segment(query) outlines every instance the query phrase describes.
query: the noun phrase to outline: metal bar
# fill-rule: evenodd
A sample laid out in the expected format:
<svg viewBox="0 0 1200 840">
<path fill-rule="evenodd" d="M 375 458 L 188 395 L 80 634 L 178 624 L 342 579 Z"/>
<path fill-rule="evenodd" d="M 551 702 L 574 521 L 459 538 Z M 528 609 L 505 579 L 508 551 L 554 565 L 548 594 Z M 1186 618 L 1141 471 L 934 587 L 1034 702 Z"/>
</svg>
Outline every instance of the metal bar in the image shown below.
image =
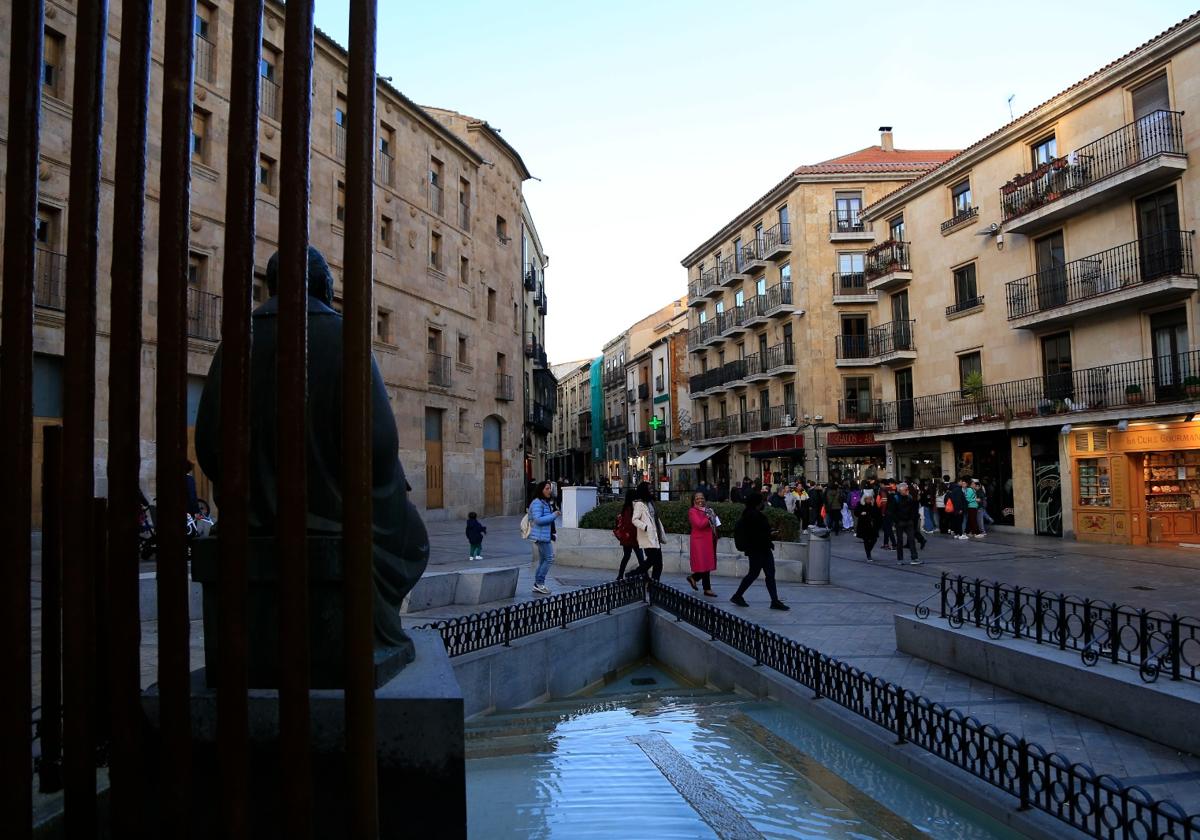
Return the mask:
<svg viewBox="0 0 1200 840">
<path fill-rule="evenodd" d="M 156 400 L 157 589 L 159 638 L 158 681 L 160 692 L 160 751 L 159 760 L 161 834 L 165 836 L 186 837 L 190 820 L 191 733 L 188 580 L 185 531 L 186 419 L 186 290 L 188 286 L 193 74 L 195 0 L 167 0 L 164 23 L 163 95 L 157 279 L 158 289 Z"/>
<path fill-rule="evenodd" d="M 0 824 L 13 840 L 32 836 L 31 712 L 32 700 L 31 659 L 31 594 L 33 326 L 35 253 L 44 9 L 43 0 L 18 0 L 12 3 L 5 186 L 2 319 L 3 351 L 0 355 L 0 460 L 6 467 L 5 503 L 0 506 L 0 617 L 4 641 L 0 648 L 0 670 L 5 674 L 6 686 L 0 693 Z"/>
<path fill-rule="evenodd" d="M 148 118 L 153 2 L 149 0 L 126 0 L 122 5 L 114 202 L 123 211 L 113 214 L 112 242 L 114 255 L 110 273 L 111 311 L 107 474 L 109 491 L 108 548 L 109 642 L 107 653 L 111 743 L 110 762 L 110 816 L 113 835 L 135 837 L 143 835 L 139 789 L 143 783 L 140 694 L 141 682 L 139 596 L 140 440 L 141 373 Z"/>
<path fill-rule="evenodd" d="M 372 162 L 375 144 L 376 42 L 376 0 L 361 0 L 350 7 L 348 106 L 349 133 L 347 153 L 343 344 L 343 535 L 346 686 L 345 699 L 349 832 L 354 837 L 370 838 L 379 836 L 373 651 L 372 494 L 372 373 L 374 209 Z"/>
<path fill-rule="evenodd" d="M 41 716 L 39 726 L 41 753 L 39 764 L 39 789 L 42 794 L 62 790 L 62 602 L 61 598 L 62 564 L 62 426 L 54 425 L 45 427 L 43 436 L 42 494 L 41 605 Z"/>
<path fill-rule="evenodd" d="M 95 646 L 94 543 L 90 518 L 94 488 L 95 420 L 95 379 L 102 125 L 108 0 L 98 0 L 78 7 L 73 88 L 67 263 L 63 406 L 64 420 L 63 463 L 76 465 L 63 474 L 63 509 L 82 513 L 79 521 L 63 533 L 63 689 L 64 723 L 64 805 L 66 836 L 83 837 L 96 835 L 96 786 L 94 713 Z"/>
<path fill-rule="evenodd" d="M 109 595 L 111 579 L 108 551 L 108 500 L 103 497 L 96 497 L 89 508 L 93 544 L 94 582 L 94 646 L 96 653 L 94 669 L 93 705 L 91 711 L 93 722 L 97 757 L 108 755 L 111 739 L 111 713 L 110 692 L 111 688 L 107 659 L 111 641 L 111 604 Z"/>
<path fill-rule="evenodd" d="M 313 0 L 292 0 L 287 7 L 284 53 L 288 62 L 283 84 L 279 225 L 277 371 L 277 408 L 278 450 L 276 454 L 278 497 L 276 532 L 280 596 L 280 716 L 281 794 L 284 816 L 283 835 L 301 840 L 311 836 L 312 787 L 309 750 L 310 632 L 308 618 L 308 562 L 306 529 L 294 523 L 295 512 L 305 515 L 307 507 L 307 376 L 301 373 L 307 371 L 306 275 L 309 228 L 309 169 L 314 17 Z"/>
<path fill-rule="evenodd" d="M 218 710 L 217 743 L 221 783 L 223 836 L 233 838 L 249 836 L 249 787 L 247 578 L 250 441 L 250 369 L 252 285 L 254 270 L 256 192 L 257 180 L 260 79 L 258 69 L 261 55 L 263 0 L 238 0 L 234 8 L 230 94 L 230 114 L 225 217 L 221 362 L 220 564 L 221 620 L 218 628 L 220 659 L 217 696 Z"/>
</svg>

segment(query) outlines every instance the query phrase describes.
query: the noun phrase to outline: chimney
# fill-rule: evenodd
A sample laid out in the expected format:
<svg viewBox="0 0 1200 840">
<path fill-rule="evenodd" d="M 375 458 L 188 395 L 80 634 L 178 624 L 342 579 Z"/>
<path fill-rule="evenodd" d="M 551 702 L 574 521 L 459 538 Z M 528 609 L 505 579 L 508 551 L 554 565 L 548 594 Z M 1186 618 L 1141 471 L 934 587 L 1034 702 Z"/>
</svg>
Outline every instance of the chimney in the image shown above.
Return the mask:
<svg viewBox="0 0 1200 840">
<path fill-rule="evenodd" d="M 884 151 L 889 152 L 894 151 L 892 127 L 890 126 L 882 126 L 878 129 L 881 133 L 881 146 Z"/>
</svg>

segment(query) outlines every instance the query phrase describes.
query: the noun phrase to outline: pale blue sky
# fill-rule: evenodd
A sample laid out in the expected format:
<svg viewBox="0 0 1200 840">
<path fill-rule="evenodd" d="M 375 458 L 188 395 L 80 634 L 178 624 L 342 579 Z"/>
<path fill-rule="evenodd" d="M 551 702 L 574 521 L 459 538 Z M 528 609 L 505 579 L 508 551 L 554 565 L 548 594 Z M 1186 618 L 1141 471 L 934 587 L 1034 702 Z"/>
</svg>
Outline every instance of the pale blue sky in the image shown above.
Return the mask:
<svg viewBox="0 0 1200 840">
<path fill-rule="evenodd" d="M 379 71 L 417 103 L 449 108 L 489 121 L 519 151 L 538 181 L 526 182 L 525 193 L 551 264 L 547 272 L 548 352 L 554 363 L 598 354 L 602 344 L 625 326 L 685 292 L 686 277 L 679 260 L 794 168 L 878 143 L 878 125 L 894 125 L 897 147 L 958 149 L 1007 122 L 1010 93 L 1017 116 L 1192 13 L 1186 2 L 1107 0 L 1071 4 L 1012 0 L 1002 3 L 860 2 L 850 3 L 628 2 L 407 2 L 380 0 Z M 348 18 L 347 0 L 317 0 L 317 25 L 345 44 Z"/>
</svg>

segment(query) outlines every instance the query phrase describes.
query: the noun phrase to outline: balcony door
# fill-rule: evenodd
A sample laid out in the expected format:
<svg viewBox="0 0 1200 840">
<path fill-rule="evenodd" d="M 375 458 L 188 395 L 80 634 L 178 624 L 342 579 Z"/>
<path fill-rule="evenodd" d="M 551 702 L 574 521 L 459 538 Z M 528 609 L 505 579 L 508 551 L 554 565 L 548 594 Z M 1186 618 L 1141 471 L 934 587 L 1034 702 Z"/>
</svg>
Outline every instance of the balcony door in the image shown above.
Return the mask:
<svg viewBox="0 0 1200 840">
<path fill-rule="evenodd" d="M 901 291 L 891 296 L 893 350 L 908 350 L 912 348 L 912 341 L 908 291 Z"/>
<path fill-rule="evenodd" d="M 841 344 L 839 357 L 846 359 L 864 358 L 868 355 L 867 346 L 867 317 L 863 315 L 853 315 L 851 316 L 843 316 L 841 320 L 841 333 L 840 337 Z"/>
<path fill-rule="evenodd" d="M 1162 401 L 1182 399 L 1182 385 L 1184 377 L 1197 374 L 1189 363 L 1186 309 L 1180 308 L 1151 315 L 1151 330 L 1154 360 L 1155 386 L 1155 400 Z"/>
<path fill-rule="evenodd" d="M 1176 191 L 1173 186 L 1137 201 L 1137 210 L 1141 276 L 1143 281 L 1176 274 L 1182 272 L 1182 258 L 1180 229 L 1180 216 Z"/>
<path fill-rule="evenodd" d="M 1058 401 L 1073 398 L 1072 363 L 1070 333 L 1064 332 L 1044 337 L 1042 341 L 1044 380 L 1044 396 L 1047 401 Z"/>
<path fill-rule="evenodd" d="M 906 368 L 895 372 L 895 383 L 897 403 L 897 426 L 902 430 L 914 428 L 914 406 L 912 368 Z"/>
<path fill-rule="evenodd" d="M 861 195 L 857 194 L 852 195 L 840 194 L 835 197 L 836 223 L 836 232 L 841 233 L 853 232 L 862 229 L 860 217 L 862 203 Z"/>
<path fill-rule="evenodd" d="M 840 253 L 838 257 L 839 275 L 839 293 L 857 293 L 861 294 L 865 292 L 865 278 L 864 271 L 865 255 L 861 253 Z"/>
<path fill-rule="evenodd" d="M 1062 231 L 1058 231 L 1035 241 L 1035 253 L 1037 276 L 1037 292 L 1039 309 L 1043 310 L 1063 305 L 1067 301 L 1065 247 Z"/>
<path fill-rule="evenodd" d="M 1180 150 L 1173 136 L 1173 125 L 1170 113 L 1170 101 L 1167 77 L 1165 73 L 1133 89 L 1132 94 L 1133 115 L 1135 120 L 1139 159 L 1143 160 L 1160 153 Z"/>
<path fill-rule="evenodd" d="M 764 388 L 759 391 L 759 430 L 767 432 L 770 428 L 770 414 L 769 389 Z"/>
</svg>

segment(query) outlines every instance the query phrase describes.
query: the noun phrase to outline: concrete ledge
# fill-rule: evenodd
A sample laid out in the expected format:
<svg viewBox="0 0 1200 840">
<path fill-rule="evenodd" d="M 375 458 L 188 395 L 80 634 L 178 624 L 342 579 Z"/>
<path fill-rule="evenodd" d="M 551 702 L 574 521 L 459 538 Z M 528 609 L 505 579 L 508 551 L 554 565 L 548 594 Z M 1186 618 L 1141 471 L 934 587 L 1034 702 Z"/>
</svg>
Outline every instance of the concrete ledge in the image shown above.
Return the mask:
<svg viewBox="0 0 1200 840">
<path fill-rule="evenodd" d="M 1067 840 L 1087 837 L 1047 814 L 1035 810 L 1017 811 L 1017 799 L 913 744 L 897 745 L 893 734 L 827 699 L 815 700 L 808 689 L 765 666 L 755 666 L 752 659 L 721 643 L 711 641 L 708 635 L 658 608 L 647 608 L 652 657 L 687 678 L 725 691 L 740 690 L 775 700 L 800 713 L 809 716 L 820 727 L 824 727 L 992 818 L 1023 836 L 1045 840 Z"/>
<path fill-rule="evenodd" d="M 425 572 L 403 602 L 400 610 L 401 614 L 445 606 L 455 603 L 455 598 L 458 579 L 458 572 Z"/>
<path fill-rule="evenodd" d="M 462 688 L 465 716 L 517 708 L 539 701 L 570 696 L 602 681 L 605 674 L 642 660 L 649 646 L 645 604 L 634 604 L 614 610 L 611 615 L 602 614 L 574 622 L 564 629 L 557 629 L 514 640 L 509 647 L 497 646 L 455 657 L 451 661 L 458 683 Z"/>
<path fill-rule="evenodd" d="M 519 569 L 514 567 L 506 568 L 474 568 L 459 570 L 454 596 L 454 603 L 462 605 L 477 605 L 499 600 L 509 599 L 515 596 L 519 573 Z"/>
<path fill-rule="evenodd" d="M 1172 682 L 1163 676 L 1155 684 L 1143 684 L 1135 668 L 1102 663 L 1090 668 L 1082 664 L 1078 653 L 1016 639 L 991 640 L 981 628 L 952 629 L 939 620 L 921 621 L 911 616 L 895 615 L 895 628 L 898 650 L 1005 688 L 1194 755 L 1200 755 L 1200 732 L 1194 724 L 1200 717 L 1200 690 L 1195 686 Z"/>
</svg>

